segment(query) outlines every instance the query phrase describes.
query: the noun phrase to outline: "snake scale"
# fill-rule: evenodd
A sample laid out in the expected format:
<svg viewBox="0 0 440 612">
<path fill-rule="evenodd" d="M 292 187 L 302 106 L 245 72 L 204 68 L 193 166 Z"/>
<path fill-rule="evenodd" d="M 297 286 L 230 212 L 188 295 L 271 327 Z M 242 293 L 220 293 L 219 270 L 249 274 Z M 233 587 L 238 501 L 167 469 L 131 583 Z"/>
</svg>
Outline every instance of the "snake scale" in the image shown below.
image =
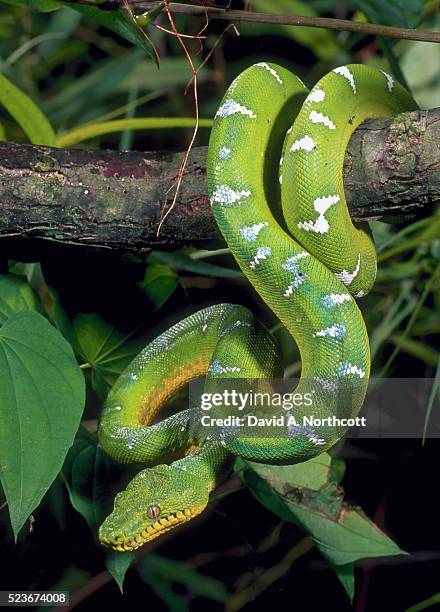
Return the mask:
<svg viewBox="0 0 440 612">
<path fill-rule="evenodd" d="M 369 380 L 370 363 L 369 342 L 362 315 L 355 300 L 370 291 L 376 276 L 376 251 L 367 227 L 353 226 L 344 196 L 343 175 L 344 154 L 351 135 L 365 119 L 392 115 L 417 108 L 409 93 L 386 72 L 364 65 L 341 66 L 326 75 L 309 91 L 298 77 L 281 66 L 261 61 L 245 70 L 231 83 L 216 114 L 210 138 L 208 157 L 208 190 L 216 221 L 238 264 L 258 293 L 295 339 L 301 355 L 302 370 L 298 393 L 310 379 L 317 385 L 312 411 L 319 415 L 356 415 L 361 408 Z M 222 431 L 218 436 L 195 437 L 191 425 L 195 417 L 192 407 L 157 422 L 157 418 L 175 393 L 196 377 L 265 379 L 282 376 L 277 349 L 268 331 L 245 307 L 220 303 L 196 312 L 159 336 L 139 354 L 114 384 L 102 412 L 98 438 L 103 449 L 117 461 L 141 463 L 145 466 L 115 499 L 114 509 L 99 529 L 100 542 L 119 551 L 130 551 L 199 514 L 207 505 L 209 496 L 233 456 L 271 464 L 303 462 L 331 447 L 344 433 L 329 426 L 317 432 L 295 427 L 284 436 L 250 439 L 238 431 Z M 335 392 L 340 384 L 353 382 L 349 401 Z"/>
</svg>

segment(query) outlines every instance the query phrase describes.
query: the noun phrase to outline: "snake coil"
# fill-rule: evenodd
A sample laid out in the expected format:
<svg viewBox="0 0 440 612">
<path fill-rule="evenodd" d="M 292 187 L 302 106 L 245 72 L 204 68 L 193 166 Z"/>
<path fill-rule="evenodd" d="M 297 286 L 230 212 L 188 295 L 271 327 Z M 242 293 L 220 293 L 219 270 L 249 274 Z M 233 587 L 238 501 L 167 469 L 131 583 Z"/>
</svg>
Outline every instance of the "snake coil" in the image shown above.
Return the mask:
<svg viewBox="0 0 440 612">
<path fill-rule="evenodd" d="M 216 114 L 210 140 L 208 158 L 208 189 L 216 221 L 238 264 L 251 284 L 295 339 L 301 355 L 303 373 L 296 392 L 301 393 L 312 380 L 316 388 L 312 410 L 314 415 L 348 417 L 357 415 L 362 406 L 369 379 L 370 363 L 369 342 L 362 315 L 354 298 L 363 297 L 372 287 L 376 273 L 376 253 L 368 228 L 353 226 L 344 196 L 343 161 L 350 136 L 363 121 L 417 108 L 408 92 L 384 71 L 362 65 L 340 66 L 325 76 L 309 91 L 298 77 L 276 64 L 261 62 L 245 70 L 231 83 Z M 140 462 L 147 465 L 116 498 L 113 511 L 100 528 L 100 541 L 120 551 L 130 551 L 198 514 L 207 506 L 209 495 L 233 454 L 255 461 L 276 464 L 302 462 L 331 447 L 344 433 L 339 427 L 327 426 L 318 432 L 306 427 L 293 427 L 280 437 L 251 439 L 238 430 L 224 430 L 212 437 L 194 433 L 195 409 L 188 409 L 155 423 L 156 417 L 178 389 L 197 377 L 206 376 L 208 380 L 232 378 L 265 379 L 281 376 L 277 350 L 269 333 L 245 307 L 222 303 L 197 312 L 163 333 L 140 353 L 116 382 L 103 408 L 99 432 L 100 444 L 112 457 L 121 462 Z M 347 397 L 338 391 L 343 384 L 351 388 Z M 305 409 L 294 411 L 299 418 Z M 284 221 L 280 221 L 279 201 Z"/>
</svg>

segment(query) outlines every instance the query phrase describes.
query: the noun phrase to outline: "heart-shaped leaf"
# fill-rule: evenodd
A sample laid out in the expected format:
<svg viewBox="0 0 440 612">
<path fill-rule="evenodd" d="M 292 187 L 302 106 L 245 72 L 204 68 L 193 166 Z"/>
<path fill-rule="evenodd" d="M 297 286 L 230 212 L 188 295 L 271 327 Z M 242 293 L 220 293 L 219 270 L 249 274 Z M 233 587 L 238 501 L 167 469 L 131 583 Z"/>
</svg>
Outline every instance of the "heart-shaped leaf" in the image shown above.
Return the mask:
<svg viewBox="0 0 440 612">
<path fill-rule="evenodd" d="M 77 364 L 71 347 L 57 330 L 40 314 L 33 312 L 21 312 L 9 318 L 0 330 L 0 478 L 8 503 L 11 523 L 16 536 L 32 511 L 36 508 L 60 470 L 68 450 L 71 446 L 81 418 L 85 399 L 84 378 Z"/>
</svg>

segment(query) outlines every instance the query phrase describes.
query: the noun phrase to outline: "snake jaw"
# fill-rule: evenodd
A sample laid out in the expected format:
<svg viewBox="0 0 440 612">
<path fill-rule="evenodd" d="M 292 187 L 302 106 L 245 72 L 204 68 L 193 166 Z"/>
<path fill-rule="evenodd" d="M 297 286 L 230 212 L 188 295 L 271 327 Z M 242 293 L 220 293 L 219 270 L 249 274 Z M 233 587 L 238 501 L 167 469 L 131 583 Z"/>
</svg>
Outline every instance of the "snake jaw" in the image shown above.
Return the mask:
<svg viewBox="0 0 440 612">
<path fill-rule="evenodd" d="M 208 483 L 199 475 L 194 475 L 191 470 L 182 468 L 178 461 L 171 465 L 163 464 L 142 470 L 130 481 L 125 490 L 118 493 L 115 498 L 113 510 L 99 528 L 99 539 L 102 544 L 120 552 L 133 551 L 180 524 L 184 523 L 201 513 L 208 503 L 209 490 Z"/>
<path fill-rule="evenodd" d="M 116 537 L 107 537 L 100 534 L 99 539 L 102 544 L 115 550 L 121 552 L 130 552 L 135 550 L 159 536 L 177 526 L 187 522 L 202 512 L 206 506 L 204 503 L 191 508 L 187 508 L 182 511 L 177 511 L 159 519 L 154 523 L 148 526 L 143 530 L 133 536 L 127 536 L 123 535 Z"/>
</svg>

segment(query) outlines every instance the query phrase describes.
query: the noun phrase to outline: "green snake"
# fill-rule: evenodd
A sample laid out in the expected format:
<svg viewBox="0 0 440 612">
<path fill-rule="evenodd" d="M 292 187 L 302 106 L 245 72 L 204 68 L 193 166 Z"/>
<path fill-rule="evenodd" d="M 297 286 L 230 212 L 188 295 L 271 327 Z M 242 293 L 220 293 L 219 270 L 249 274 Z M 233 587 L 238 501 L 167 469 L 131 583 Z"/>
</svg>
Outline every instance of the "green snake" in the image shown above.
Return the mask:
<svg viewBox="0 0 440 612">
<path fill-rule="evenodd" d="M 338 67 L 321 79 L 310 92 L 298 77 L 279 65 L 262 62 L 245 69 L 230 85 L 216 114 L 210 138 L 208 157 L 208 192 L 218 227 L 244 274 L 296 341 L 302 361 L 301 379 L 295 392 L 300 393 L 307 381 L 314 381 L 317 389 L 312 408 L 316 416 L 357 415 L 363 403 L 369 379 L 370 363 L 369 341 L 363 318 L 354 298 L 362 297 L 372 288 L 376 273 L 376 250 L 367 227 L 353 226 L 344 196 L 343 165 L 346 148 L 352 134 L 365 119 L 392 115 L 417 108 L 409 93 L 388 74 L 375 68 L 357 64 Z M 317 432 L 307 427 L 294 427 L 283 436 L 251 439 L 237 430 L 224 429 L 215 436 L 194 435 L 194 407 L 157 421 L 163 409 L 178 390 L 200 376 L 208 380 L 235 378 L 265 379 L 281 377 L 279 353 L 270 334 L 245 307 L 220 303 L 194 313 L 158 337 L 139 354 L 114 384 L 102 412 L 98 438 L 103 449 L 117 461 L 139 463 L 146 465 L 116 497 L 113 510 L 99 529 L 100 542 L 119 551 L 131 551 L 202 512 L 233 456 L 270 464 L 303 462 L 330 448 L 345 432 L 330 426 Z M 354 382 L 348 399 L 337 393 L 338 386 Z M 305 407 L 294 412 L 300 416 Z"/>
</svg>

